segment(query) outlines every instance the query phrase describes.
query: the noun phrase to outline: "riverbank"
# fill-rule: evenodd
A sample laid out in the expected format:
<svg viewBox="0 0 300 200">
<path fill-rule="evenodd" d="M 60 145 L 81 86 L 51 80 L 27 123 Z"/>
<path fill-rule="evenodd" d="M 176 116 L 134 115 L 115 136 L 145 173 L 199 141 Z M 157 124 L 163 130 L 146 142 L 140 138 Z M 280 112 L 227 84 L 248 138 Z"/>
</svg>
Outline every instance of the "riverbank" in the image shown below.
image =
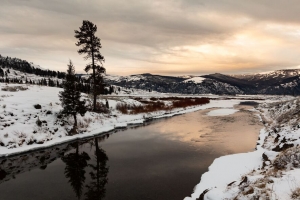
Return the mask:
<svg viewBox="0 0 300 200">
<path fill-rule="evenodd" d="M 272 199 L 280 199 L 291 200 L 300 198 L 300 180 L 299 176 L 300 172 L 300 152 L 299 147 L 300 141 L 299 137 L 300 133 L 299 114 L 300 109 L 299 102 L 299 98 L 286 101 L 281 101 L 270 103 L 264 103 L 258 106 L 256 110 L 259 112 L 260 118 L 265 127 L 260 130 L 260 132 L 255 151 L 247 153 L 235 154 L 221 157 L 214 160 L 208 171 L 202 175 L 200 183 L 195 187 L 194 192 L 190 197 L 186 197 L 185 200 L 196 200 L 197 198 L 205 200 L 220 199 Z M 246 127 L 239 130 L 246 131 Z"/>
<path fill-rule="evenodd" d="M 163 110 L 138 114 L 123 114 L 116 109 L 118 102 L 134 105 L 142 105 L 141 102 L 131 97 L 118 97 L 110 98 L 109 95 L 98 101 L 104 103 L 107 98 L 109 105 L 109 113 L 106 114 L 89 112 L 83 117 L 78 116 L 78 126 L 79 134 L 73 135 L 67 134 L 72 127 L 73 118 L 58 120 L 58 113 L 62 109 L 58 98 L 58 94 L 62 89 L 58 88 L 44 87 L 33 85 L 28 85 L 25 90 L 9 91 L 1 91 L 0 106 L 1 111 L 0 118 L 0 156 L 6 156 L 40 148 L 44 148 L 82 138 L 89 137 L 105 133 L 112 130 L 134 124 L 142 124 L 146 121 L 151 119 L 169 117 L 176 115 L 214 107 L 219 108 L 232 108 L 234 104 L 238 104 L 241 100 L 235 99 L 212 100 L 209 104 L 198 106 L 192 106 L 185 108 L 175 108 L 171 110 Z M 153 94 L 149 93 L 144 100 L 150 99 Z M 1 82 L 0 87 L 7 87 Z M 160 94 L 163 97 L 168 97 L 168 95 Z M 42 122 L 39 126 L 37 121 Z M 17 86 L 15 83 L 13 86 Z"/>
</svg>

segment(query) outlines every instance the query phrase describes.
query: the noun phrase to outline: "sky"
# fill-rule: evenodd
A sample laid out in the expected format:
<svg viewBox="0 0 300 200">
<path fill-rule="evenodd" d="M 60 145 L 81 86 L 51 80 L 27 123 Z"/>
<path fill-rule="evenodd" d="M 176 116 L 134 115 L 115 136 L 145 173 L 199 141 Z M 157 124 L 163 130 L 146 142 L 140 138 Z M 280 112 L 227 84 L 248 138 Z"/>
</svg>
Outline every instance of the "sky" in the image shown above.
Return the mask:
<svg viewBox="0 0 300 200">
<path fill-rule="evenodd" d="M 281 69 L 300 68 L 300 2 L 295 0 L 164 0 L 7 0 L 1 0 L 0 13 L 0 54 L 4 56 L 17 57 L 34 63 L 46 69 L 66 71 L 69 58 L 74 62 L 77 73 L 83 73 L 84 66 L 89 62 L 77 53 L 78 48 L 75 44 L 74 30 L 78 30 L 84 20 L 88 20 L 97 25 L 98 29 L 96 35 L 101 39 L 102 47 L 101 52 L 105 59 L 104 66 L 108 74 L 123 75 L 146 73 L 170 75 L 200 75 L 214 73 L 236 74 L 261 72 Z"/>
</svg>

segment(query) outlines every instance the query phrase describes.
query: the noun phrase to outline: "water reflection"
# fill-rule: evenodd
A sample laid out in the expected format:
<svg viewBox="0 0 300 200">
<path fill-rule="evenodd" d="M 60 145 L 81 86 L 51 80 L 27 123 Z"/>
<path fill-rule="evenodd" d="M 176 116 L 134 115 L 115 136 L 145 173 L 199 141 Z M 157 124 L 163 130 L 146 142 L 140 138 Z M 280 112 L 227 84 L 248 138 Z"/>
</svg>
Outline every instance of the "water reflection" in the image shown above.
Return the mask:
<svg viewBox="0 0 300 200">
<path fill-rule="evenodd" d="M 46 170 L 47 166 L 55 161 L 60 159 L 64 165 L 64 175 L 72 189 L 77 199 L 92 200 L 99 200 L 104 199 L 106 192 L 106 185 L 108 182 L 107 176 L 110 168 L 107 166 L 108 158 L 105 151 L 100 147 L 99 143 L 109 137 L 108 134 L 104 136 L 85 141 L 79 141 L 69 144 L 65 144 L 44 150 L 6 158 L 0 158 L 0 185 L 15 179 L 20 175 L 24 173 L 40 169 L 42 170 Z M 87 152 L 81 147 L 88 144 L 91 145 L 92 152 Z M 59 176 L 59 174 L 55 174 L 55 176 Z"/>
<path fill-rule="evenodd" d="M 106 189 L 105 187 L 108 181 L 107 175 L 109 170 L 107 166 L 108 157 L 103 149 L 99 148 L 98 140 L 102 138 L 95 138 L 95 145 L 94 158 L 95 162 L 92 162 L 89 166 L 91 170 L 89 174 L 91 179 L 90 181 L 91 182 L 86 185 L 87 189 L 87 191 L 85 194 L 86 200 L 99 200 L 104 199 L 106 193 Z"/>
<path fill-rule="evenodd" d="M 46 149 L 41 151 L 37 151 L 16 156 L 0 158 L 0 184 L 11 179 L 15 179 L 17 175 L 21 174 L 25 172 L 33 170 L 39 168 L 43 170 L 47 168 L 47 165 L 64 155 L 64 153 L 72 149 L 73 149 L 72 145 L 66 144 L 58 146 L 57 146 L 53 148 Z"/>
<path fill-rule="evenodd" d="M 86 161 L 90 160 L 90 156 L 85 152 L 83 152 L 79 153 L 79 145 L 77 141 L 75 144 L 76 152 L 65 155 L 61 158 L 64 163 L 66 164 L 64 173 L 66 178 L 69 179 L 69 182 L 72 187 L 74 192 L 75 192 L 77 198 L 80 199 L 82 194 L 82 190 L 84 186 L 85 180 L 85 173 L 86 173 L 85 169 L 89 163 Z"/>
</svg>

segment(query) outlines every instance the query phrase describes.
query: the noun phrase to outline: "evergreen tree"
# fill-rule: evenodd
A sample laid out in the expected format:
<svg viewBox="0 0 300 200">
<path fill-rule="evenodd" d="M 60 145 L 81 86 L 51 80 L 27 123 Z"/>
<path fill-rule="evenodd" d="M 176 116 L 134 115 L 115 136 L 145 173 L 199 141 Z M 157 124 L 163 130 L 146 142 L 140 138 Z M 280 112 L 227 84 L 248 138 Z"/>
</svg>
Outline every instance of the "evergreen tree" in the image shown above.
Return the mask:
<svg viewBox="0 0 300 200">
<path fill-rule="evenodd" d="M 99 39 L 95 34 L 97 30 L 97 26 L 95 25 L 91 22 L 87 20 L 84 20 L 82 25 L 83 26 L 79 27 L 79 30 L 75 30 L 75 36 L 78 40 L 77 44 L 75 45 L 82 47 L 78 51 L 79 54 L 85 54 L 85 59 L 91 59 L 91 63 L 86 66 L 84 70 L 88 73 L 92 69 L 92 73 L 90 78 L 91 80 L 92 85 L 93 103 L 93 110 L 96 111 L 96 99 L 99 94 L 103 91 L 104 87 L 104 83 L 103 79 L 102 74 L 105 73 L 105 69 L 103 66 L 104 57 L 102 56 L 100 52 L 100 48 L 102 48 L 100 41 L 100 37 Z"/>
<path fill-rule="evenodd" d="M 86 112 L 85 102 L 80 100 L 81 96 L 81 94 L 78 90 L 77 86 L 75 73 L 75 69 L 70 59 L 66 76 L 66 79 L 63 85 L 64 90 L 63 91 L 59 93 L 59 97 L 62 104 L 63 109 L 61 112 L 62 114 L 67 116 L 72 115 L 74 118 L 74 126 L 73 130 L 76 130 L 77 124 L 77 114 L 79 114 L 83 117 Z"/>
</svg>

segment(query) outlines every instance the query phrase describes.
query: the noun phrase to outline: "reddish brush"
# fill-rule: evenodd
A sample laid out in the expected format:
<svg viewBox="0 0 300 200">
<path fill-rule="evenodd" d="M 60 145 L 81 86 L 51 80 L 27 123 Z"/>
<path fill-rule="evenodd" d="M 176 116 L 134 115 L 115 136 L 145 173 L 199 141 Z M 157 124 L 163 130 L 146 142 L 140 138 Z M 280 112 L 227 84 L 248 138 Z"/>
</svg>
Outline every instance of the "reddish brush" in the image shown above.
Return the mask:
<svg viewBox="0 0 300 200">
<path fill-rule="evenodd" d="M 136 114 L 148 112 L 153 112 L 163 110 L 170 110 L 174 108 L 184 108 L 184 107 L 200 105 L 209 103 L 210 102 L 209 98 L 190 98 L 170 97 L 167 97 L 163 98 L 150 98 L 151 101 L 142 100 L 141 98 L 137 98 L 140 102 L 144 104 L 145 105 L 132 105 L 124 103 L 118 103 L 116 107 L 116 109 L 120 111 L 123 114 Z M 172 105 L 173 106 L 166 106 L 164 102 L 160 100 L 164 100 L 168 101 L 173 100 Z"/>
</svg>

